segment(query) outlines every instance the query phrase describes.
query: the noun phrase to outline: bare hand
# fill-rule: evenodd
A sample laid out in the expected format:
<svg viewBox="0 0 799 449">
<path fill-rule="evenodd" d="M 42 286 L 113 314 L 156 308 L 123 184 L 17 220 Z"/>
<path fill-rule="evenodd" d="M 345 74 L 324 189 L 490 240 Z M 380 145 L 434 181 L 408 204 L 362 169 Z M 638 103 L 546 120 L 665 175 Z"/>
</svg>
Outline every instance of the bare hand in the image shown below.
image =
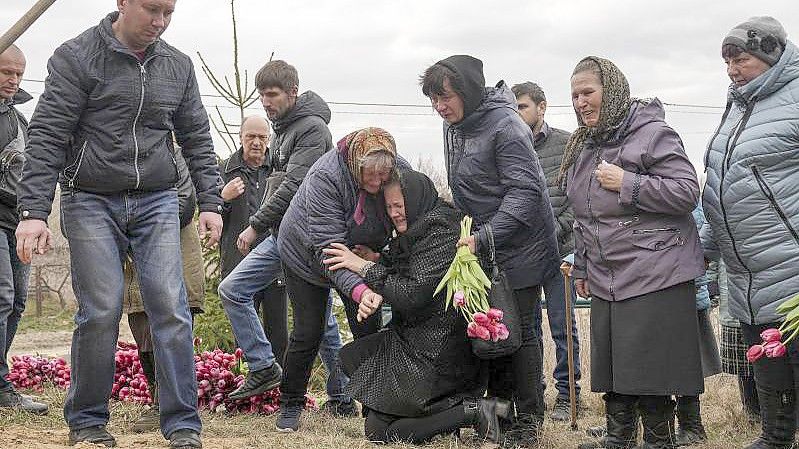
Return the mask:
<svg viewBox="0 0 799 449">
<path fill-rule="evenodd" d="M 242 195 L 245 191 L 245 184 L 241 178 L 242 177 L 235 177 L 226 184 L 222 190 L 221 195 L 224 201 L 230 201 L 237 198 Z"/>
<path fill-rule="evenodd" d="M 561 272 L 564 277 L 571 277 L 573 272 L 573 265 L 567 262 L 563 262 L 560 267 Z"/>
<path fill-rule="evenodd" d="M 200 212 L 198 221 L 199 229 L 199 235 L 201 240 L 205 239 L 207 235 L 208 240 L 205 242 L 205 246 L 212 247 L 219 242 L 223 225 L 223 221 L 221 215 L 218 213 L 205 211 L 207 212 Z"/>
<path fill-rule="evenodd" d="M 248 226 L 245 230 L 240 233 L 237 239 L 236 244 L 237 248 L 242 254 L 246 256 L 249 252 L 253 243 L 257 239 L 258 233 L 252 226 Z"/>
<path fill-rule="evenodd" d="M 620 192 L 625 171 L 620 167 L 602 160 L 598 167 L 594 172 L 597 179 L 602 187 L 607 190 L 618 192 Z"/>
<path fill-rule="evenodd" d="M 39 254 L 45 254 L 52 245 L 52 235 L 45 221 L 37 219 L 29 219 L 20 221 L 16 230 L 16 244 L 17 254 L 19 258 L 23 263 L 27 264 L 31 263 L 34 253 Z"/>
<path fill-rule="evenodd" d="M 380 307 L 383 301 L 383 297 L 368 288 L 362 295 L 358 310 L 357 321 L 361 322 L 365 320 L 375 313 Z"/>
<path fill-rule="evenodd" d="M 347 246 L 340 243 L 332 243 L 330 247 L 322 250 L 324 254 L 331 257 L 326 258 L 323 263 L 327 265 L 329 270 L 333 271 L 344 268 L 356 273 L 358 273 L 367 262 L 367 261 L 363 259 L 351 251 Z"/>
<path fill-rule="evenodd" d="M 457 243 L 457 247 L 466 246 L 468 246 L 469 250 L 472 254 L 475 254 L 476 250 L 475 238 L 474 234 L 464 238 L 459 239 Z"/>
<path fill-rule="evenodd" d="M 373 262 L 377 262 L 380 258 L 380 254 L 371 250 L 368 246 L 362 245 L 356 245 L 350 250 L 355 254 L 365 260 Z"/>
<path fill-rule="evenodd" d="M 576 292 L 580 297 L 584 298 L 588 298 L 591 296 L 589 286 L 588 288 L 588 283 L 586 279 L 575 279 L 574 284 L 575 282 L 575 288 Z"/>
</svg>

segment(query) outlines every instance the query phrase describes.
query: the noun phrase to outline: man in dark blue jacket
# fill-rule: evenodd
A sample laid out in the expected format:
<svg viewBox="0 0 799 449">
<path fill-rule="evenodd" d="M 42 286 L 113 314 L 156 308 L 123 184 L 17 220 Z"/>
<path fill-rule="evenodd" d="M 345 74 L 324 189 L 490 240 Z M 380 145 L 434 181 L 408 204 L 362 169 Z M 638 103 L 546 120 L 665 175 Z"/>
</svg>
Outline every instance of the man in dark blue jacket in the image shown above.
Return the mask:
<svg viewBox="0 0 799 449">
<path fill-rule="evenodd" d="M 30 100 L 32 96 L 18 87 L 25 70 L 26 62 L 24 55 L 20 49 L 13 45 L 0 54 L 0 159 L 2 163 L 0 172 L 0 407 L 27 411 L 39 414 L 46 414 L 49 406 L 34 401 L 17 393 L 10 382 L 6 380 L 9 370 L 7 359 L 9 348 L 14 338 L 18 323 L 25 308 L 30 267 L 22 263 L 16 253 L 16 243 L 14 231 L 18 223 L 16 211 L 16 181 L 20 175 L 19 170 L 24 159 L 23 155 L 27 140 L 27 121 L 15 106 Z"/>
<path fill-rule="evenodd" d="M 514 95 L 502 80 L 496 87 L 486 89 L 481 60 L 467 55 L 455 55 L 438 62 L 426 70 L 422 78 L 422 89 L 444 121 L 444 136 L 449 184 L 455 205 L 473 218 L 476 228 L 470 237 L 462 239 L 460 245 L 469 246 L 470 252 L 485 255 L 489 252 L 489 231 L 496 247 L 496 260 L 511 284 L 520 314 L 522 346 L 514 354 L 492 361 L 488 393 L 505 398 L 514 398 L 518 415 L 502 446 L 510 447 L 531 447 L 537 444 L 537 436 L 545 409 L 541 385 L 542 359 L 535 323 L 541 319 L 540 290 L 543 283 L 559 265 L 554 221 L 544 176 L 533 148 L 533 133 L 519 116 Z"/>
<path fill-rule="evenodd" d="M 179 144 L 196 189 L 201 237 L 210 232 L 209 244 L 216 244 L 222 229 L 220 179 L 206 114 L 190 58 L 159 38 L 170 23 L 177 0 L 117 0 L 118 9 L 94 27 L 61 45 L 47 63 L 49 74 L 29 128 L 28 156 L 19 190 L 18 253 L 22 261 L 29 264 L 34 250 L 45 251 L 46 219 L 50 212 L 56 179 L 60 180 L 62 225 L 70 247 L 73 286 L 79 306 L 71 351 L 72 381 L 64 406 L 71 444 L 83 442 L 113 446 L 115 441 L 105 428 L 109 418 L 108 401 L 112 389 L 114 360 L 123 293 L 123 260 L 130 253 L 139 277 L 144 307 L 150 319 L 156 360 L 162 433 L 174 448 L 200 448 L 201 423 L 197 410 L 197 390 L 193 356 L 191 319 L 182 275 L 178 201 L 175 185 L 178 178 L 173 140 Z"/>
</svg>

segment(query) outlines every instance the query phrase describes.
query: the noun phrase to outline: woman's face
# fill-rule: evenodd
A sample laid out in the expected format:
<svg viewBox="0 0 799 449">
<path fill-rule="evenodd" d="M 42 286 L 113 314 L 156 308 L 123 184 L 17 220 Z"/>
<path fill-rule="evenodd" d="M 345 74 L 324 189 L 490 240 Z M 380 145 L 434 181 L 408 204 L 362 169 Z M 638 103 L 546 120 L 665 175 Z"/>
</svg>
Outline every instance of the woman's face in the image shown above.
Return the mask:
<svg viewBox="0 0 799 449">
<path fill-rule="evenodd" d="M 769 69 L 770 67 L 766 62 L 746 52 L 743 52 L 732 58 L 724 58 L 727 68 L 727 73 L 732 82 L 739 87 L 744 85 L 756 78 Z"/>
<path fill-rule="evenodd" d="M 597 75 L 589 70 L 572 75 L 571 84 L 572 100 L 574 109 L 581 119 L 584 124 L 589 127 L 595 127 L 598 125 L 602 102 L 603 89 L 600 81 Z"/>
<path fill-rule="evenodd" d="M 388 214 L 394 226 L 398 233 L 404 233 L 407 229 L 407 224 L 405 212 L 405 202 L 400 185 L 396 184 L 393 184 L 385 188 L 383 192 Z"/>
<path fill-rule="evenodd" d="M 456 93 L 452 87 L 448 78 L 444 78 L 443 87 L 444 93 L 441 95 L 432 94 L 429 98 L 433 107 L 436 111 L 448 124 L 452 125 L 460 122 L 464 117 L 465 111 L 463 99 Z"/>
<path fill-rule="evenodd" d="M 362 170 L 362 183 L 361 188 L 371 194 L 377 194 L 384 183 L 389 181 L 391 169 L 376 169 L 373 167 L 364 167 Z"/>
</svg>

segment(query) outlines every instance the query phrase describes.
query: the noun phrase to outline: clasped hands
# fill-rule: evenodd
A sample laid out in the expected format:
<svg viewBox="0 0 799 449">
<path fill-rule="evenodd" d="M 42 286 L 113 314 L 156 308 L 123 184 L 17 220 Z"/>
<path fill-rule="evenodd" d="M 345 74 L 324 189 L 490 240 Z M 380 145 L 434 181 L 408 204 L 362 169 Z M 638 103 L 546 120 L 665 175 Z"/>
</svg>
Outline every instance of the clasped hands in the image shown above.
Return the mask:
<svg viewBox="0 0 799 449">
<path fill-rule="evenodd" d="M 356 245 L 351 251 L 346 245 L 339 243 L 333 243 L 327 248 L 323 249 L 323 253 L 328 256 L 323 262 L 329 270 L 334 271 L 341 269 L 347 269 L 355 273 L 359 273 L 367 263 L 376 261 L 380 255 L 361 245 Z M 360 322 L 368 318 L 380 309 L 383 299 L 381 295 L 367 288 L 361 295 L 357 316 L 357 321 Z"/>
</svg>

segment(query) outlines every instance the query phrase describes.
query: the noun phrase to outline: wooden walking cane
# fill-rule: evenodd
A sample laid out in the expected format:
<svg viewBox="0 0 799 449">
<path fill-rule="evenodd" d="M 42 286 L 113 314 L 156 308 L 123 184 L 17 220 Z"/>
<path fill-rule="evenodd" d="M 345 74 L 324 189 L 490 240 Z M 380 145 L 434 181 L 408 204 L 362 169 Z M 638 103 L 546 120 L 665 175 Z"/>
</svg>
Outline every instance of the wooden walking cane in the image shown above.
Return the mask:
<svg viewBox="0 0 799 449">
<path fill-rule="evenodd" d="M 56 0 L 40 0 L 35 4 L 34 4 L 28 12 L 24 15 L 7 31 L 0 38 L 0 53 L 4 52 L 7 49 L 48 9 Z"/>
<path fill-rule="evenodd" d="M 577 413 L 576 392 L 573 345 L 572 304 L 572 300 L 571 277 L 568 272 L 568 268 L 564 270 L 562 267 L 564 278 L 566 309 L 567 353 L 569 390 L 570 410 L 571 426 L 571 430 L 577 430 Z"/>
</svg>

